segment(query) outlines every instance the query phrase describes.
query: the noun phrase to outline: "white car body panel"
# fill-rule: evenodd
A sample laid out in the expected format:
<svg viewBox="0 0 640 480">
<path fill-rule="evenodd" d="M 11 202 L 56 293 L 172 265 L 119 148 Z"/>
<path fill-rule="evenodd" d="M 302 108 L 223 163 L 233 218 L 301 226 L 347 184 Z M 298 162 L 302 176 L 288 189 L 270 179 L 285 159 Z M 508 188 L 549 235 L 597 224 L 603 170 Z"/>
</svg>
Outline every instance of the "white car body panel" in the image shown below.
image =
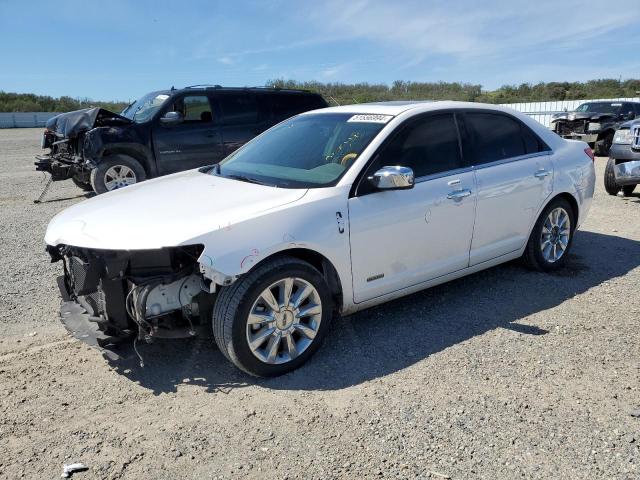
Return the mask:
<svg viewBox="0 0 640 480">
<path fill-rule="evenodd" d="M 417 179 L 414 189 L 388 191 L 349 199 L 349 215 L 353 280 L 355 296 L 354 301 L 358 303 L 469 267 L 469 245 L 473 229 L 475 209 L 475 193 L 460 199 L 448 199 L 447 195 L 458 190 L 468 189 L 471 193 L 475 191 L 473 171 L 467 171 L 434 178 Z"/>
<path fill-rule="evenodd" d="M 61 244 L 108 250 L 135 250 L 197 244 L 205 245 L 199 261 L 202 274 L 218 285 L 227 285 L 273 254 L 291 249 L 306 249 L 320 254 L 332 264 L 338 275 L 342 290 L 342 313 L 347 314 L 519 257 L 537 217 L 550 200 L 560 194 L 570 194 L 579 207 L 579 224 L 584 220 L 590 206 L 595 183 L 594 165 L 584 152 L 587 144 L 564 140 L 527 116 L 502 107 L 460 102 L 432 102 L 428 103 L 367 104 L 329 108 L 303 115 L 341 112 L 394 115 L 334 187 L 303 189 L 274 188 L 213 176 L 194 170 L 159 178 L 102 195 L 69 208 L 51 219 L 44 241 L 53 246 Z M 443 109 L 488 109 L 505 112 L 520 119 L 548 144 L 552 151 L 489 167 L 463 169 L 459 173 L 423 178 L 413 189 L 381 192 L 361 197 L 350 197 L 352 186 L 379 146 L 396 127 L 414 115 Z M 468 188 L 472 194 L 459 201 L 448 199 L 447 195 L 456 188 Z M 541 179 L 533 176 L 541 167 L 553 173 Z M 460 187 L 448 183 L 457 179 L 461 181 Z M 366 280 L 381 274 L 385 275 L 376 280 Z"/>
</svg>

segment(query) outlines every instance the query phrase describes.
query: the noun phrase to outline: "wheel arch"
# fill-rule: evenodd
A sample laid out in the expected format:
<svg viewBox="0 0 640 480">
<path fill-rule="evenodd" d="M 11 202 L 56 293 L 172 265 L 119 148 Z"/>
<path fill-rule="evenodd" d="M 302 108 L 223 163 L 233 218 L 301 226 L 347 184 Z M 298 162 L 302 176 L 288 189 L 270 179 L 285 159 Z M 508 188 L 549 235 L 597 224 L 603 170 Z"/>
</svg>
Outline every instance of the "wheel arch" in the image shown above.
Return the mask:
<svg viewBox="0 0 640 480">
<path fill-rule="evenodd" d="M 144 169 L 148 177 L 152 177 L 155 173 L 154 171 L 151 153 L 147 152 L 144 146 L 137 144 L 128 145 L 120 144 L 111 144 L 104 147 L 101 153 L 99 161 L 113 155 L 125 155 L 130 157 L 139 162 Z"/>
<path fill-rule="evenodd" d="M 567 201 L 572 208 L 572 212 L 576 221 L 572 228 L 575 229 L 579 221 L 580 208 L 577 200 L 574 195 L 568 192 L 561 192 L 549 197 L 542 207 L 538 213 L 530 230 L 532 231 L 540 215 L 547 207 L 550 203 L 558 199 L 563 199 Z"/>
<path fill-rule="evenodd" d="M 337 269 L 329 259 L 321 253 L 312 249 L 301 247 L 287 248 L 271 253 L 252 266 L 248 273 L 260 265 L 275 258 L 287 256 L 296 258 L 308 263 L 319 271 L 325 279 L 330 290 L 334 303 L 334 308 L 341 309 L 343 305 L 343 297 L 344 293 L 341 279 Z"/>
</svg>

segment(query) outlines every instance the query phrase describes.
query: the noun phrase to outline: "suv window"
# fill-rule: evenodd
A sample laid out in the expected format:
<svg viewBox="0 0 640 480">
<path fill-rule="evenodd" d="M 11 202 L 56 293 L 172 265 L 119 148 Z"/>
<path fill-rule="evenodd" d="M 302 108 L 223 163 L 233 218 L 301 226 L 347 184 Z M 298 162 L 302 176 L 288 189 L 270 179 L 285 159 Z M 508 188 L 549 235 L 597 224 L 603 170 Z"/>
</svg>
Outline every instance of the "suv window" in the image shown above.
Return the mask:
<svg viewBox="0 0 640 480">
<path fill-rule="evenodd" d="M 306 111 L 312 110 L 325 107 L 326 103 L 320 97 L 315 95 L 295 94 L 276 94 L 268 94 L 271 105 L 271 109 L 274 121 L 280 121 Z"/>
<path fill-rule="evenodd" d="M 529 128 L 507 115 L 491 113 L 465 113 L 465 121 L 471 141 L 471 163 L 478 165 L 484 164 L 499 160 L 506 159 L 530 153 L 535 153 L 549 149 Z"/>
<path fill-rule="evenodd" d="M 411 168 L 416 178 L 457 169 L 463 166 L 459 145 L 457 128 L 453 114 L 439 114 L 425 117 L 415 120 L 401 127 L 399 131 L 392 139 L 390 143 L 383 147 L 376 161 L 376 168 L 399 165 Z"/>
<path fill-rule="evenodd" d="M 205 123 L 212 122 L 213 118 L 210 104 L 207 96 L 203 95 L 199 95 L 195 96 L 187 96 L 183 98 L 183 113 L 185 122 L 200 122 Z"/>
<path fill-rule="evenodd" d="M 228 125 L 235 125 L 256 124 L 258 115 L 255 95 L 247 93 L 229 94 L 219 94 L 217 98 L 221 108 L 223 116 L 223 124 Z"/>
</svg>

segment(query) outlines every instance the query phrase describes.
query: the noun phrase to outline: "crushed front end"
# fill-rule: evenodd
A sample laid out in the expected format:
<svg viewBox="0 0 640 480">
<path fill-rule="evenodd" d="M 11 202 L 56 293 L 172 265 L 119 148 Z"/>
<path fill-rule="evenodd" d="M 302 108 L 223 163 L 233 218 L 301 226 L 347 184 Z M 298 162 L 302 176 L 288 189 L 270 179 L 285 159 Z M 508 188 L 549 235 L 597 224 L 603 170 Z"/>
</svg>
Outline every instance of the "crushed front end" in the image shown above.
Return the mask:
<svg viewBox="0 0 640 480">
<path fill-rule="evenodd" d="M 57 279 L 62 296 L 61 321 L 73 336 L 101 350 L 106 357 L 114 360 L 119 357 L 118 345 L 125 341 L 140 341 L 150 343 L 159 338 L 177 338 L 194 336 L 210 315 L 214 298 L 206 279 L 200 275 L 197 260 L 204 247 L 198 245 L 152 250 L 122 251 L 90 249 L 63 245 L 46 247 L 53 261 L 62 261 L 65 274 Z"/>
</svg>

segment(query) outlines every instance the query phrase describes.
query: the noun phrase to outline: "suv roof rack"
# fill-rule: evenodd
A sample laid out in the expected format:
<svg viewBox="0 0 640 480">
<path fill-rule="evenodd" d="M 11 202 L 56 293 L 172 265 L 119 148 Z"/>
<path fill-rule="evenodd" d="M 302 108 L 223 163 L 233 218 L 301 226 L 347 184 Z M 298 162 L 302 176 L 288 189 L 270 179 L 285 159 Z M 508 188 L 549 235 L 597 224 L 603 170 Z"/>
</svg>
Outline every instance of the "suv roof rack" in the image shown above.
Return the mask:
<svg viewBox="0 0 640 480">
<path fill-rule="evenodd" d="M 197 84 L 184 87 L 184 89 L 201 88 L 207 89 L 208 88 L 218 89 L 227 90 L 225 89 L 234 90 L 253 90 L 251 89 L 260 90 L 272 90 L 280 92 L 299 92 L 314 93 L 310 90 L 306 89 L 284 88 L 279 87 L 275 86 L 271 86 L 233 87 L 224 87 L 220 85 L 216 84 Z"/>
<path fill-rule="evenodd" d="M 206 87 L 213 88 L 223 88 L 223 87 L 217 84 L 195 84 L 197 85 L 192 85 L 184 87 L 185 89 L 190 88 L 208 88 Z"/>
</svg>

